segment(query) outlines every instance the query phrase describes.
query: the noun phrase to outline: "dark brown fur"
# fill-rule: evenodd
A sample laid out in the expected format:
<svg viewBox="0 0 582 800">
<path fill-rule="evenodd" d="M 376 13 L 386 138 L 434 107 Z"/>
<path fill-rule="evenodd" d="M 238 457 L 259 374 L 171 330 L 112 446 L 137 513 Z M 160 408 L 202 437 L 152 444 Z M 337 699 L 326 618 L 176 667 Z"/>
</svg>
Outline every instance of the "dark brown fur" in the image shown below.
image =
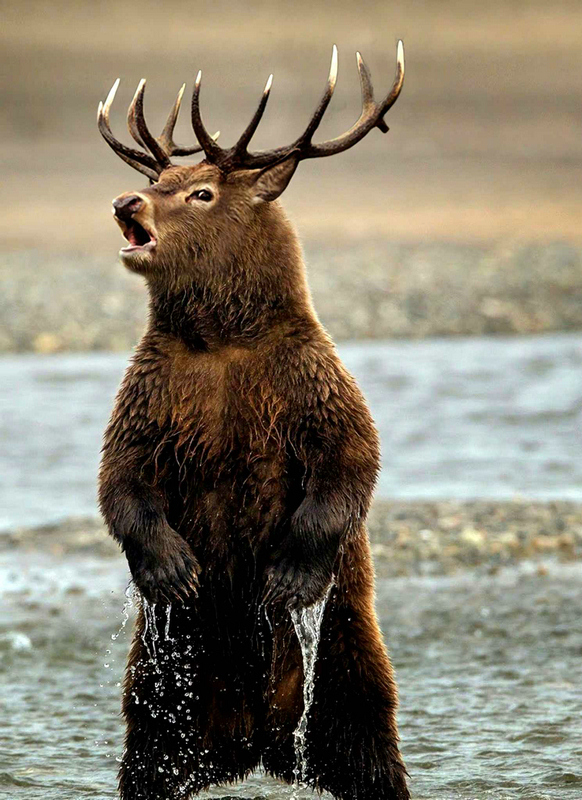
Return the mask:
<svg viewBox="0 0 582 800">
<path fill-rule="evenodd" d="M 313 604 L 334 580 L 323 621 L 313 708 L 309 719 L 307 758 L 310 783 L 344 800 L 406 800 L 409 796 L 398 746 L 395 682 L 374 612 L 373 573 L 365 522 L 379 464 L 378 438 L 365 401 L 312 309 L 298 241 L 278 202 L 266 201 L 286 186 L 295 166 L 226 175 L 204 162 L 196 167 L 169 168 L 155 185 L 139 193 L 145 205 L 135 218 L 155 229 L 158 243 L 152 257 L 126 260 L 127 265 L 147 278 L 151 299 L 149 326 L 126 373 L 105 438 L 100 479 L 100 505 L 113 536 L 122 544 L 137 586 L 151 605 L 140 612 L 126 677 L 123 708 L 127 724 L 126 748 L 119 776 L 122 800 L 183 798 L 208 786 L 240 779 L 262 763 L 268 772 L 291 783 L 295 761 L 292 735 L 302 711 L 302 660 L 288 608 Z M 210 205 L 190 201 L 190 192 L 199 185 L 210 187 L 215 198 Z M 155 617 L 159 638 L 144 628 Z M 169 600 L 171 604 L 168 642 L 165 635 Z"/>
</svg>

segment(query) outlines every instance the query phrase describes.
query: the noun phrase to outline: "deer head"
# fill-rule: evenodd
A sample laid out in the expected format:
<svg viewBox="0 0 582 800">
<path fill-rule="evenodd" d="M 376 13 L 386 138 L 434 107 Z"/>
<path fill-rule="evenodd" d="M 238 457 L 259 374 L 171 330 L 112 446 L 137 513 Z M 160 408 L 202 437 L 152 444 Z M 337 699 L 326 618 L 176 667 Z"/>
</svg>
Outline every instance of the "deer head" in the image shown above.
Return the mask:
<svg viewBox="0 0 582 800">
<path fill-rule="evenodd" d="M 258 152 L 249 152 L 248 147 L 263 115 L 271 91 L 272 75 L 268 80 L 254 116 L 234 146 L 224 149 L 217 144 L 218 133 L 211 137 L 203 124 L 200 112 L 201 72 L 196 78 L 191 107 L 192 126 L 199 144 L 188 147 L 175 144 L 173 134 L 184 90 L 182 86 L 160 137 L 153 137 L 146 124 L 143 109 L 145 81 L 141 81 L 128 111 L 128 125 L 131 136 L 142 149 L 125 146 L 115 138 L 109 125 L 109 112 L 119 84 L 115 82 L 104 104 L 98 104 L 98 129 L 112 149 L 128 164 L 149 178 L 150 188 L 123 194 L 112 202 L 114 216 L 129 244 L 119 252 L 126 267 L 145 275 L 150 282 L 184 286 L 192 283 L 215 287 L 251 281 L 262 282 L 262 290 L 293 278 L 299 268 L 288 265 L 301 260 L 295 236 L 277 200 L 290 181 L 300 161 L 340 153 L 355 145 L 377 126 L 384 133 L 389 130 L 383 118 L 399 96 L 404 80 L 404 45 L 398 41 L 396 75 L 391 90 L 382 102 L 375 101 L 369 70 L 358 52 L 357 59 L 362 95 L 362 110 L 359 118 L 347 132 L 329 141 L 313 144 L 313 138 L 333 95 L 337 77 L 337 50 L 334 45 L 328 81 L 321 100 L 303 133 L 292 144 Z M 171 156 L 185 156 L 204 152 L 204 160 L 193 166 L 174 166 Z"/>
</svg>

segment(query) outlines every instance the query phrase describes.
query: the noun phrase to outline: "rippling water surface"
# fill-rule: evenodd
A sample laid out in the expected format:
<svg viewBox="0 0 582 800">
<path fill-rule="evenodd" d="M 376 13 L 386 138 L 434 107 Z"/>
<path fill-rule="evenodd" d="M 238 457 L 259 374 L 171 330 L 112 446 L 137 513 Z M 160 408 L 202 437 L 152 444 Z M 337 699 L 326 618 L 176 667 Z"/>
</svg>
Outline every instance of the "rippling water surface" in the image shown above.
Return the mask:
<svg viewBox="0 0 582 800">
<path fill-rule="evenodd" d="M 384 463 L 378 493 L 390 498 L 510 498 L 517 493 L 539 499 L 555 497 L 582 500 L 582 467 L 579 417 L 582 404 L 582 334 L 531 337 L 444 339 L 418 341 L 361 342 L 340 346 L 342 358 L 357 377 L 369 401 L 382 437 Z M 117 386 L 127 362 L 127 355 L 77 354 L 49 356 L 11 356 L 0 358 L 0 529 L 19 524 L 36 524 L 73 515 L 96 515 L 95 487 L 101 437 Z"/>
<path fill-rule="evenodd" d="M 543 576 L 528 566 L 494 576 L 384 580 L 377 585 L 380 619 L 395 665 L 400 688 L 402 746 L 412 778 L 413 795 L 420 800 L 578 800 L 582 795 L 582 627 L 579 620 L 582 597 L 582 566 L 553 566 Z M 0 679 L 7 687 L 0 730 L 0 796 L 30 800 L 112 799 L 122 733 L 119 682 L 127 647 L 130 624 L 114 642 L 110 637 L 121 628 L 123 591 L 128 581 L 123 560 L 71 559 L 15 553 L 1 559 Z M 234 789 L 213 790 L 212 796 L 290 797 L 289 789 L 257 777 Z"/>
<path fill-rule="evenodd" d="M 582 566 L 550 565 L 546 576 L 527 565 L 495 575 L 381 580 L 378 586 L 378 608 L 400 685 L 402 748 L 411 774 L 414 797 L 420 800 L 577 800 L 582 797 L 582 623 Z M 558 497 L 582 500 L 579 417 L 582 394 L 582 335 L 503 339 L 460 339 L 344 345 L 340 351 L 368 396 L 381 431 L 385 464 L 379 492 L 387 497 L 506 498 L 518 493 L 538 498 Z M 128 576 L 123 560 L 0 549 L 0 682 L 5 686 L 0 731 L 0 796 L 25 800 L 77 800 L 115 797 L 116 759 L 121 751 L 120 682 L 131 624 L 116 639 Z M 127 357 L 98 354 L 0 358 L 0 527 L 40 523 L 72 515 L 95 514 L 95 480 L 101 434 Z M 291 797 L 290 790 L 256 776 L 240 787 L 212 791 L 211 796 Z"/>
</svg>

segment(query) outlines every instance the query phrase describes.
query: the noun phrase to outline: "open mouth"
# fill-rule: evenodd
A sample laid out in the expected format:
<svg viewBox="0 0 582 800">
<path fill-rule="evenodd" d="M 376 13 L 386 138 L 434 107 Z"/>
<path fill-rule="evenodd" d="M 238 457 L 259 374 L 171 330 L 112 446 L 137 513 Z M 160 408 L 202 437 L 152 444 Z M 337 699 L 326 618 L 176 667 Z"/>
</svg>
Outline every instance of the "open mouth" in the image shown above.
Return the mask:
<svg viewBox="0 0 582 800">
<path fill-rule="evenodd" d="M 130 244 L 122 249 L 121 252 L 125 253 L 142 252 L 146 252 L 155 248 L 157 241 L 155 235 L 135 220 L 131 219 L 124 223 L 123 235 Z"/>
</svg>

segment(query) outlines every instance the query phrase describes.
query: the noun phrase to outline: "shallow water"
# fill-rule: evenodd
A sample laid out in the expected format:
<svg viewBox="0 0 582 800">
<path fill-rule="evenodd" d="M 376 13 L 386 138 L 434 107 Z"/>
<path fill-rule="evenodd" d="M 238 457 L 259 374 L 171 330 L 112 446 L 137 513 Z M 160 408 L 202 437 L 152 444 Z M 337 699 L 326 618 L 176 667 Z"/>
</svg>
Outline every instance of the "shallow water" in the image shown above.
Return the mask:
<svg viewBox="0 0 582 800">
<path fill-rule="evenodd" d="M 402 747 L 412 779 L 414 798 L 437 800 L 564 800 L 582 797 L 582 627 L 579 622 L 582 597 L 582 565 L 551 565 L 545 577 L 527 565 L 492 576 L 465 575 L 452 578 L 418 578 L 379 581 L 378 604 L 381 622 L 395 664 L 400 690 Z M 25 800 L 77 800 L 114 798 L 116 768 L 122 740 L 119 681 L 127 649 L 129 625 L 114 642 L 112 638 L 120 628 L 127 575 L 123 559 L 66 558 L 12 551 L 0 558 L 0 680 L 6 687 L 0 735 L 0 796 Z M 209 796 L 290 797 L 292 790 L 258 776 L 239 786 L 212 790 Z"/>
<path fill-rule="evenodd" d="M 380 580 L 377 606 L 400 684 L 402 745 L 417 800 L 567 800 L 582 797 L 582 626 L 579 621 L 582 593 L 582 566 L 550 565 L 546 577 L 527 564 L 496 575 Z M 384 497 L 507 498 L 519 493 L 536 498 L 582 498 L 579 421 L 582 392 L 582 334 L 507 339 L 456 339 L 343 345 L 340 352 L 367 394 L 382 435 L 385 465 L 379 489 Z M 121 676 L 132 624 L 121 629 L 128 574 L 123 559 L 105 559 L 14 550 L 0 554 L 0 683 L 5 684 L 0 732 L 0 798 L 73 800 L 113 798 L 123 730 L 119 717 Z M 1 528 L 95 513 L 95 480 L 101 433 L 127 356 L 96 354 L 90 355 L 0 358 L 0 486 Z M 239 786 L 212 790 L 210 797 L 301 797 L 306 794 L 256 776 Z"/>
<path fill-rule="evenodd" d="M 361 383 L 381 432 L 384 463 L 377 494 L 391 498 L 512 498 L 516 493 L 538 499 L 556 498 L 582 500 L 582 462 L 579 418 L 582 405 L 582 334 L 503 338 L 434 339 L 421 341 L 361 342 L 341 345 L 340 354 Z M 0 358 L 0 529 L 21 525 L 34 525 L 72 515 L 96 515 L 95 486 L 101 436 L 128 356 L 116 354 L 79 354 L 47 356 L 7 356 Z"/>
</svg>

